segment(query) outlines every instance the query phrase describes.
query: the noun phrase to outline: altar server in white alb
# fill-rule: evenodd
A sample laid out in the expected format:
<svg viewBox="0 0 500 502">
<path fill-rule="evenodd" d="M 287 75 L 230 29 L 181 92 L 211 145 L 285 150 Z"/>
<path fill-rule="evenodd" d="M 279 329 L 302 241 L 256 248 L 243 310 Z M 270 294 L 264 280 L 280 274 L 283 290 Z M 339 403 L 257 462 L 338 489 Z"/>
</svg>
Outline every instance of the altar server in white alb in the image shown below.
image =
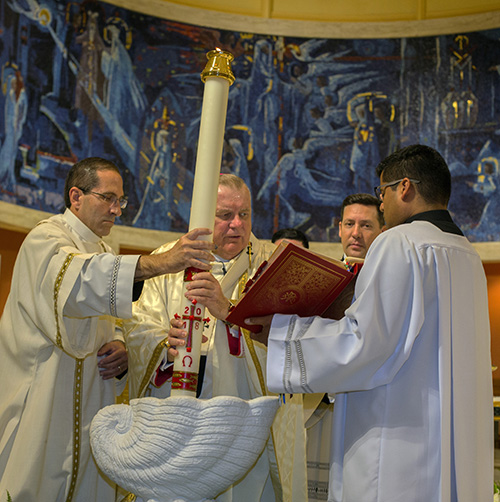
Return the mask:
<svg viewBox="0 0 500 502">
<path fill-rule="evenodd" d="M 128 363 L 123 339 L 115 330 L 116 317 L 131 318 L 134 283 L 156 275 L 184 270 L 188 266 L 208 268 L 205 262 L 212 258 L 210 243 L 196 239 L 198 235 L 211 233 L 208 229 L 194 230 L 180 239 L 179 244 L 167 253 L 154 256 L 116 256 L 100 237 L 107 235 L 126 204 L 121 176 L 116 166 L 107 160 L 94 157 L 80 161 L 70 169 L 65 186 L 66 211 L 41 222 L 28 234 L 19 252 L 14 269 L 11 290 L 0 324 L 0 501 L 6 501 L 9 495 L 13 502 L 107 502 L 115 498 L 115 487 L 99 473 L 90 452 L 89 435 L 90 422 L 99 409 L 114 402 L 119 380 L 115 378 L 126 372 Z"/>
<path fill-rule="evenodd" d="M 492 384 L 487 290 L 485 276 L 479 256 L 452 220 L 446 209 L 451 191 L 450 171 L 439 153 L 427 146 L 413 145 L 392 154 L 377 167 L 381 185 L 375 189 L 381 199 L 387 230 L 377 237 L 369 249 L 355 287 L 355 300 L 340 321 L 279 315 L 253 319 L 253 323 L 265 326 L 257 339 L 268 343 L 267 381 L 271 390 L 285 392 L 327 392 L 336 394 L 328 501 L 334 502 L 484 502 L 493 499 L 493 429 Z"/>
</svg>

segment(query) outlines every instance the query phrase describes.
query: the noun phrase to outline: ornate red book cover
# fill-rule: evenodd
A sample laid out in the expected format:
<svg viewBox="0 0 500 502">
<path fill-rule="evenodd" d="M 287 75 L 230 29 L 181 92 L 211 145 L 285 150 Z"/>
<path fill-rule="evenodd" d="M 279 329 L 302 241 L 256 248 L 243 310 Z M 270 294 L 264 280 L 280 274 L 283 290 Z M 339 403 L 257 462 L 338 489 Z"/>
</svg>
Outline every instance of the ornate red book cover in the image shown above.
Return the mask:
<svg viewBox="0 0 500 502">
<path fill-rule="evenodd" d="M 354 274 L 347 270 L 342 262 L 316 253 L 292 243 L 282 242 L 270 258 L 268 262 L 247 284 L 246 291 L 227 318 L 227 321 L 253 331 L 258 331 L 260 327 L 245 325 L 244 320 L 249 317 L 279 313 L 284 314 L 297 314 L 301 316 L 310 316 L 323 314 L 353 278 Z"/>
</svg>

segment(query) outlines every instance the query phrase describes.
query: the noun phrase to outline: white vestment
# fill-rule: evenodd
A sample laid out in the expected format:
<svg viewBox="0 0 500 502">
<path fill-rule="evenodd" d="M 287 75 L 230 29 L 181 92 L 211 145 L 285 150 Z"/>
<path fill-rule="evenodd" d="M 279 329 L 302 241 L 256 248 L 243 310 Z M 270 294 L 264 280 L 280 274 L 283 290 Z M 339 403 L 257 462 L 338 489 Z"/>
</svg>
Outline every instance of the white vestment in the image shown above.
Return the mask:
<svg viewBox="0 0 500 502">
<path fill-rule="evenodd" d="M 8 490 L 14 502 L 63 502 L 71 498 L 72 502 L 108 502 L 114 500 L 115 486 L 100 475 L 91 455 L 89 440 L 89 424 L 99 408 L 115 402 L 116 379 L 104 380 L 99 376 L 97 352 L 105 343 L 122 338 L 115 333 L 115 317 L 131 317 L 133 279 L 138 256 L 114 256 L 111 249 L 67 209 L 64 215 L 56 215 L 40 223 L 29 233 L 20 249 L 14 269 L 11 290 L 0 324 L 0 496 L 3 501 Z"/>
<path fill-rule="evenodd" d="M 376 238 L 369 250 L 356 284 L 354 302 L 340 321 L 277 315 L 273 320 L 269 341 L 267 374 L 269 388 L 277 392 L 322 392 L 335 393 L 329 496 L 331 502 L 480 502 L 493 500 L 493 429 L 492 384 L 487 290 L 484 271 L 479 257 L 465 237 L 444 232 L 427 221 L 415 221 L 388 230 Z"/>
<path fill-rule="evenodd" d="M 333 412 L 334 404 L 333 405 L 334 395 L 327 396 L 323 393 L 317 394 L 304 394 L 304 421 L 306 429 L 307 439 L 306 451 L 308 483 L 308 502 L 327 500 L 329 478 Z M 321 316 L 337 320 L 343 317 L 346 309 L 351 305 L 354 293 L 355 277 L 342 292 L 331 307 Z M 358 274 L 358 266 L 346 265 L 352 273 Z M 344 254 L 342 261 L 346 263 Z"/>
<path fill-rule="evenodd" d="M 282 419 L 273 434 L 274 442 L 270 441 L 257 463 L 243 479 L 217 497 L 218 502 L 262 502 L 274 501 L 277 492 L 276 500 L 292 500 L 302 502 L 306 501 L 305 440 L 301 395 L 288 400 L 288 406 L 281 407 L 277 416 Z M 140 299 L 133 306 L 134 317 L 131 325 L 126 326 L 126 340 L 129 353 L 129 377 L 131 398 L 147 395 L 158 397 L 168 397 L 170 393 L 170 380 L 157 389 L 150 383 L 165 355 L 163 343 L 167 336 L 171 319 L 181 312 L 181 296 L 183 292 L 183 272 L 146 280 Z M 264 346 L 251 340 L 247 334 L 240 333 L 238 329 L 228 330 L 224 323 L 213 318 L 207 309 L 204 316 L 211 317 L 209 325 L 204 331 L 209 340 L 203 344 L 202 351 L 207 357 L 201 399 L 224 395 L 234 396 L 248 400 L 267 394 L 265 380 L 265 364 L 267 351 Z M 274 249 L 275 245 L 259 242 L 252 234 L 251 239 L 251 260 L 246 249 L 235 258 L 224 264 L 225 275 L 222 262 L 214 262 L 211 271 L 220 283 L 225 297 L 234 300 L 238 299 L 247 280 L 252 277 L 262 262 L 268 258 Z M 169 243 L 157 249 L 155 253 L 166 251 L 175 244 Z M 234 356 L 230 353 L 229 346 L 230 337 L 236 338 L 232 342 Z M 276 464 L 276 452 L 278 457 L 279 473 Z M 271 484 L 270 474 L 273 478 L 274 491 Z"/>
</svg>

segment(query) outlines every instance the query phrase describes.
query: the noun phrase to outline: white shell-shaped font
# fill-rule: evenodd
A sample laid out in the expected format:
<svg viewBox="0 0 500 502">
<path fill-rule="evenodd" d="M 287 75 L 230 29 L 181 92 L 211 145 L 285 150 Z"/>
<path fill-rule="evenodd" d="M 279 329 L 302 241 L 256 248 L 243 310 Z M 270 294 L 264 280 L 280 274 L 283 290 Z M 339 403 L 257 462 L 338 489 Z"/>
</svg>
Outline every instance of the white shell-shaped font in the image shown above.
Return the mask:
<svg viewBox="0 0 500 502">
<path fill-rule="evenodd" d="M 166 399 L 144 398 L 131 400 L 130 405 L 111 405 L 100 410 L 91 423 L 90 434 L 91 445 L 96 462 L 105 474 L 123 488 L 150 502 L 200 502 L 210 500 L 242 477 L 251 467 L 262 451 L 269 436 L 269 431 L 279 405 L 277 397 L 262 397 L 247 401 L 236 397 L 222 396 L 206 400 L 185 396 L 174 396 Z"/>
</svg>

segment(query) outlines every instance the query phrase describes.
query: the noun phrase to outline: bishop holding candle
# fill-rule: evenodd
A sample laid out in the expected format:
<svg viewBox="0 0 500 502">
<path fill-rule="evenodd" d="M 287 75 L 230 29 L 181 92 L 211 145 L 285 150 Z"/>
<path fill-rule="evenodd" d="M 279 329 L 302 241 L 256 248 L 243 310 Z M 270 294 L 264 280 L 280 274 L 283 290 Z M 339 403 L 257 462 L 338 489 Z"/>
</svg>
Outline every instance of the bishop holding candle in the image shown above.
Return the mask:
<svg viewBox="0 0 500 502">
<path fill-rule="evenodd" d="M 206 307 L 208 320 L 203 333 L 205 340 L 201 347 L 202 359 L 201 369 L 205 366 L 203 378 L 200 373 L 198 389 L 202 399 L 227 394 L 249 400 L 267 393 L 262 371 L 265 366 L 266 350 L 262 345 L 255 343 L 236 327 L 227 325 L 224 321 L 229 311 L 231 301 L 237 301 L 246 282 L 275 249 L 273 244 L 260 242 L 251 232 L 251 198 L 249 189 L 241 179 L 231 174 L 221 174 L 219 182 L 213 240 L 215 249 L 211 272 L 196 272 L 185 293 L 188 299 Z M 158 397 L 170 396 L 172 369 L 171 363 L 178 354 L 177 347 L 185 347 L 189 329 L 185 319 L 174 319 L 183 301 L 184 277 L 183 272 L 146 280 L 140 300 L 134 304 L 134 317 L 126 339 L 129 352 L 129 365 L 131 397 L 150 395 Z M 270 440 L 251 472 L 216 500 L 235 500 L 272 502 L 281 499 L 280 493 L 288 491 L 279 478 L 285 479 L 283 470 L 292 471 L 296 480 L 302 479 L 303 497 L 295 500 L 307 500 L 305 474 L 305 455 L 294 455 Z M 292 432 L 285 448 L 295 448 L 295 453 L 303 448 L 304 432 L 301 426 Z M 276 461 L 276 455 L 299 463 L 285 467 Z M 175 243 L 167 243 L 154 252 L 159 253 L 172 247 Z"/>
<path fill-rule="evenodd" d="M 263 370 L 266 358 L 266 347 L 252 341 L 248 335 L 225 321 L 233 302 L 238 300 L 248 280 L 273 251 L 275 245 L 261 243 L 251 232 L 251 193 L 242 178 L 229 174 L 220 174 L 228 87 L 234 78 L 229 66 L 232 56 L 217 50 L 207 54 L 209 62 L 202 75 L 205 85 L 190 222 L 190 228 L 214 228 L 212 236 L 202 235 L 201 239 L 213 238 L 214 249 L 210 272 L 192 269 L 146 281 L 140 300 L 134 304 L 134 319 L 126 327 L 126 337 L 129 354 L 129 380 L 131 397 L 151 396 L 190 395 L 208 398 L 219 396 L 234 396 L 248 400 L 267 394 Z M 266 447 L 249 473 L 218 497 L 217 501 L 273 502 L 277 500 L 306 500 L 305 437 L 302 420 L 302 398 L 296 397 L 296 404 L 283 408 L 279 422 L 287 421 L 287 427 L 277 427 Z M 167 243 L 153 253 L 160 253 L 171 248 L 176 243 Z"/>
</svg>

